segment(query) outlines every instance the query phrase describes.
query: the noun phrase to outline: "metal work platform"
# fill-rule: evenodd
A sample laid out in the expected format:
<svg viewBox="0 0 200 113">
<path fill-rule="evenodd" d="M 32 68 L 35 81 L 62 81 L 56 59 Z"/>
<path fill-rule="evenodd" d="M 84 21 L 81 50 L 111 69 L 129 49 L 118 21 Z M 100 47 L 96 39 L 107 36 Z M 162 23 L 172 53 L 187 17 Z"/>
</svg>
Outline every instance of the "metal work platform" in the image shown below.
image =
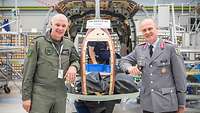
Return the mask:
<svg viewBox="0 0 200 113">
<path fill-rule="evenodd" d="M 2 57 L 4 58 L 0 58 L 0 89 L 4 89 L 5 93 L 9 94 L 11 90 L 10 89 L 8 85 L 8 83 L 11 79 L 12 81 L 12 76 L 15 75 L 21 78 L 21 75 L 14 70 L 11 65 L 9 59 L 12 55 L 12 54 L 16 52 L 21 51 L 21 48 L 23 47 L 15 46 L 0 46 L 0 53 L 1 57 Z"/>
</svg>

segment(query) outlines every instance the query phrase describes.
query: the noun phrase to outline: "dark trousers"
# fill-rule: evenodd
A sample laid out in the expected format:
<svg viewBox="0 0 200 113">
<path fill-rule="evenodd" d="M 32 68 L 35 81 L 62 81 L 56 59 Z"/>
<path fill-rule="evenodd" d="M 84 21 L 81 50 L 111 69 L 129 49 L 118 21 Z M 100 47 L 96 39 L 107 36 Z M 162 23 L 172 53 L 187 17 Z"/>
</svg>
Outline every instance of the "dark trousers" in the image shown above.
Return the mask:
<svg viewBox="0 0 200 113">
<path fill-rule="evenodd" d="M 75 102 L 75 107 L 77 111 L 77 113 L 112 113 L 114 109 L 115 104 L 120 103 L 120 100 L 112 100 L 108 101 L 104 101 L 100 102 L 92 101 L 81 101 Z"/>
<path fill-rule="evenodd" d="M 176 111 L 172 111 L 170 112 L 160 112 L 163 113 L 176 113 Z M 143 113 L 152 113 L 154 112 L 144 111 L 143 109 Z"/>
</svg>

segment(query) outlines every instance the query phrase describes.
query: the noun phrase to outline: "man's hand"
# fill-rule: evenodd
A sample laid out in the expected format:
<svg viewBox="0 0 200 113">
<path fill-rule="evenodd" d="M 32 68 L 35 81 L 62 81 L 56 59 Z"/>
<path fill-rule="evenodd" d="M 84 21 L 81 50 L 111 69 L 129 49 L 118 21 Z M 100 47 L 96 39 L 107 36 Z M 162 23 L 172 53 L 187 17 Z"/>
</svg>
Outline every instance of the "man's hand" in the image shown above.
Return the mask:
<svg viewBox="0 0 200 113">
<path fill-rule="evenodd" d="M 66 73 L 64 78 L 69 82 L 71 83 L 75 83 L 74 82 L 76 78 L 76 75 L 77 71 L 75 67 L 74 66 L 70 66 Z"/>
<path fill-rule="evenodd" d="M 27 113 L 28 112 L 29 112 L 31 108 L 31 100 L 24 100 L 23 103 L 23 107 Z"/>
<path fill-rule="evenodd" d="M 128 68 L 128 72 L 132 75 L 137 75 L 141 74 L 141 71 L 136 67 L 138 66 L 132 66 Z"/>
<path fill-rule="evenodd" d="M 185 113 L 185 109 L 187 108 L 183 107 L 179 107 L 177 113 Z"/>
</svg>

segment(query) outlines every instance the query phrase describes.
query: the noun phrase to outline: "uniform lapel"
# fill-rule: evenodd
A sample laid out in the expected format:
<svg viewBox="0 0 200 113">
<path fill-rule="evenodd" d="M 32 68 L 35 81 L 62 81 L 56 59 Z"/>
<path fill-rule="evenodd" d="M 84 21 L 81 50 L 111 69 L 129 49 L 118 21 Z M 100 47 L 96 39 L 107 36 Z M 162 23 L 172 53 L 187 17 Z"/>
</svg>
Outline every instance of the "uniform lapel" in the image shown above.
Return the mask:
<svg viewBox="0 0 200 113">
<path fill-rule="evenodd" d="M 148 45 L 142 49 L 142 53 L 144 53 L 142 55 L 146 57 L 144 58 L 150 59 L 149 50 Z"/>
</svg>

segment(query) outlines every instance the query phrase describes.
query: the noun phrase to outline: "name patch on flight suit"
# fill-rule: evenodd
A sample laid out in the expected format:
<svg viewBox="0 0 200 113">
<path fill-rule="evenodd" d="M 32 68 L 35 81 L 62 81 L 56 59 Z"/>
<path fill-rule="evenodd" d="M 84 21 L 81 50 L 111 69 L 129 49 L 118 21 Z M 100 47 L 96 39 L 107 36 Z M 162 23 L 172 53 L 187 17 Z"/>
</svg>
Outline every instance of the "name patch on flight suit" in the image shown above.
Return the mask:
<svg viewBox="0 0 200 113">
<path fill-rule="evenodd" d="M 45 48 L 45 54 L 48 55 L 48 56 L 53 54 L 54 53 L 54 49 L 50 47 L 46 47 L 48 48 Z"/>
<path fill-rule="evenodd" d="M 61 55 L 65 55 L 69 56 L 69 49 L 63 49 L 63 50 L 61 54 Z"/>
</svg>

